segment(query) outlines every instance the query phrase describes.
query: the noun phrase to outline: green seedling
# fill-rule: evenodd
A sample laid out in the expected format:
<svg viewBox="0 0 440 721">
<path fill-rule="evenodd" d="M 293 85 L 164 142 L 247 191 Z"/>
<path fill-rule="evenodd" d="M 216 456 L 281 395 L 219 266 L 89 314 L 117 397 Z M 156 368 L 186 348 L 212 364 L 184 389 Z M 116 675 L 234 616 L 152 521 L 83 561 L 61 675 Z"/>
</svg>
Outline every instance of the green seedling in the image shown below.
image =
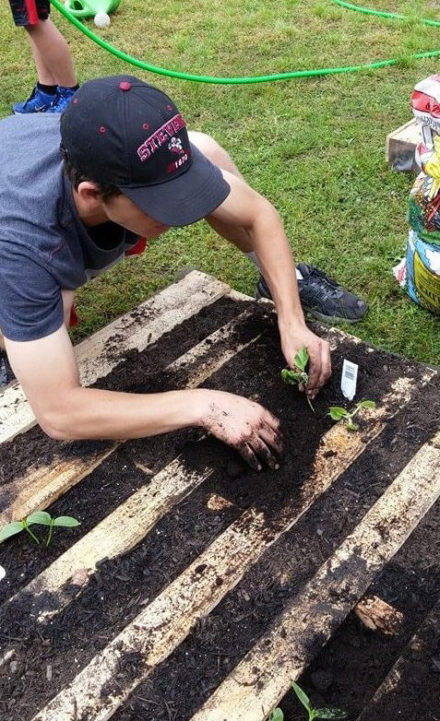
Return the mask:
<svg viewBox="0 0 440 721">
<path fill-rule="evenodd" d="M 304 706 L 308 713 L 308 721 L 313 721 L 314 719 L 331 720 L 335 721 L 345 719 L 347 715 L 344 711 L 334 708 L 314 708 L 305 692 L 303 690 L 297 683 L 293 682 L 292 687 L 301 704 Z M 284 713 L 280 708 L 276 708 L 271 713 L 268 721 L 284 721 Z"/>
<path fill-rule="evenodd" d="M 12 536 L 26 530 L 35 542 L 39 545 L 40 541 L 30 528 L 31 525 L 43 525 L 49 527 L 49 531 L 45 543 L 48 547 L 52 539 L 55 527 L 75 527 L 81 524 L 75 517 L 65 516 L 60 516 L 53 519 L 48 512 L 42 511 L 38 511 L 31 514 L 24 519 L 19 521 L 15 521 L 9 524 L 0 530 L 0 543 Z"/>
<path fill-rule="evenodd" d="M 269 718 L 269 721 L 284 721 L 284 715 L 283 711 L 279 708 L 276 708 L 271 714 Z"/>
<path fill-rule="evenodd" d="M 297 683 L 293 682 L 292 685 L 294 691 L 299 700 L 308 712 L 308 721 L 313 721 L 314 719 L 331 720 L 345 719 L 347 715 L 344 711 L 336 708 L 313 708 L 311 703 L 308 697 L 301 687 Z"/>
<path fill-rule="evenodd" d="M 351 431 L 357 431 L 359 428 L 358 424 L 354 423 L 353 420 L 354 416 L 358 413 L 360 409 L 365 408 L 372 408 L 376 407 L 376 402 L 369 400 L 358 402 L 354 410 L 350 414 L 345 408 L 337 406 L 331 407 L 329 409 L 328 415 L 335 421 L 343 419 L 347 425 L 347 429 Z"/>
<path fill-rule="evenodd" d="M 306 370 L 309 360 L 309 355 L 306 348 L 302 347 L 294 357 L 294 369 L 283 369 L 281 372 L 282 379 L 287 384 L 307 387 L 309 382 L 309 376 Z M 314 412 L 313 406 L 308 396 L 306 396 L 311 409 Z"/>
</svg>

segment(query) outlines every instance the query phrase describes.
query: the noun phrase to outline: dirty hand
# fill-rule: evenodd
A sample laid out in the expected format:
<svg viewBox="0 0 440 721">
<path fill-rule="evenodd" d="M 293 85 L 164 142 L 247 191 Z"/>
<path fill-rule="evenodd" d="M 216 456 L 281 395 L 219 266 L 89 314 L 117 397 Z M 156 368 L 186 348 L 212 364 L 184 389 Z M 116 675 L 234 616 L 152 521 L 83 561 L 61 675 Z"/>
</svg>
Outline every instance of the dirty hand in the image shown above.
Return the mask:
<svg viewBox="0 0 440 721">
<path fill-rule="evenodd" d="M 323 385 L 327 382 L 331 375 L 331 363 L 329 343 L 315 335 L 304 325 L 298 326 L 296 324 L 294 328 L 280 329 L 282 349 L 283 353 L 290 368 L 294 367 L 294 359 L 299 350 L 304 347 L 307 349 L 309 356 L 309 365 L 307 370 L 309 377 L 309 383 L 306 390 L 307 395 L 311 398 L 315 397 Z"/>
<path fill-rule="evenodd" d="M 202 425 L 218 439 L 235 448 L 249 465 L 255 470 L 261 470 L 263 461 L 270 467 L 276 470 L 279 466 L 279 457 L 282 451 L 282 440 L 280 432 L 278 419 L 262 406 L 243 397 L 220 391 L 211 391 L 205 415 L 202 420 Z"/>
</svg>

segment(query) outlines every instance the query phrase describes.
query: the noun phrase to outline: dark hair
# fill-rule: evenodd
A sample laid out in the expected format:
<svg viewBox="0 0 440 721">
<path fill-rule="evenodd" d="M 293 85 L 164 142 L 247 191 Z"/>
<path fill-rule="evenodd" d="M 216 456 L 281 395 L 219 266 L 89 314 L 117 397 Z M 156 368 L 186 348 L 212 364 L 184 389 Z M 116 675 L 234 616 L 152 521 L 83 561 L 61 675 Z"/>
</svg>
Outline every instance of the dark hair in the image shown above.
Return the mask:
<svg viewBox="0 0 440 721">
<path fill-rule="evenodd" d="M 98 182 L 89 177 L 73 165 L 66 150 L 61 145 L 61 152 L 64 163 L 64 170 L 75 191 L 81 182 L 88 181 L 93 182 L 96 186 L 100 195 L 104 201 L 108 199 L 122 194 L 121 190 L 114 184 L 106 184 Z"/>
</svg>

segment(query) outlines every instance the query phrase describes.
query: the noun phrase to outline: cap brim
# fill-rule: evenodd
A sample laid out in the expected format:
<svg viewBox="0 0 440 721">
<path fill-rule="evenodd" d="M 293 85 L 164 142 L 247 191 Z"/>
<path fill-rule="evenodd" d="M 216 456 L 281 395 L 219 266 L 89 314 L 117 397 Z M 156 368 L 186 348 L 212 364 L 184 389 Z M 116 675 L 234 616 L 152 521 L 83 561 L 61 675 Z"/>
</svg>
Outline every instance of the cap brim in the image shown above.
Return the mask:
<svg viewBox="0 0 440 721">
<path fill-rule="evenodd" d="M 220 169 L 209 161 L 195 146 L 191 144 L 192 152 L 192 164 L 186 172 L 171 180 L 156 185 L 144 186 L 128 186 L 120 187 L 121 191 L 126 195 L 142 210 L 156 220 L 170 226 L 183 226 L 191 224 L 205 217 L 215 210 L 226 198 L 230 191 L 230 187 L 224 179 Z"/>
</svg>

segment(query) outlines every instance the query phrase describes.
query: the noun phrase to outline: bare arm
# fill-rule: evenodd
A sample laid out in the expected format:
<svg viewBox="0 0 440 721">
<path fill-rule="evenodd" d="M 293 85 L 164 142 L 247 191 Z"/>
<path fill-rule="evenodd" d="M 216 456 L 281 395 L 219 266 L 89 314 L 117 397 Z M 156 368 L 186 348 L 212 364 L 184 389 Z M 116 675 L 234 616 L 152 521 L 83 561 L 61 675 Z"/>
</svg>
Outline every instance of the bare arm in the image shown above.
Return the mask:
<svg viewBox="0 0 440 721">
<path fill-rule="evenodd" d="M 313 397 L 330 376 L 331 372 L 330 354 L 328 344 L 309 331 L 306 326 L 298 292 L 295 268 L 291 252 L 281 219 L 272 204 L 247 185 L 243 180 L 225 171 L 222 171 L 231 188 L 231 192 L 222 205 L 213 212 L 206 220 L 221 235 L 233 243 L 244 252 L 255 252 L 272 295 L 276 307 L 282 347 L 287 363 L 291 366 L 294 358 L 300 347 L 305 346 L 308 350 L 311 362 L 308 393 Z"/>
<path fill-rule="evenodd" d="M 200 426 L 211 432 L 221 440 L 236 448 L 253 467 L 259 468 L 261 458 L 274 467 L 277 462 L 275 456 L 280 450 L 278 422 L 266 409 L 241 397 L 226 393 L 201 389 L 175 391 L 153 394 L 132 394 L 81 387 L 73 349 L 66 329 L 63 325 L 58 331 L 42 339 L 28 342 L 18 342 L 5 339 L 8 356 L 39 423 L 48 435 L 56 439 L 130 439 L 159 434 L 190 426 Z"/>
</svg>

